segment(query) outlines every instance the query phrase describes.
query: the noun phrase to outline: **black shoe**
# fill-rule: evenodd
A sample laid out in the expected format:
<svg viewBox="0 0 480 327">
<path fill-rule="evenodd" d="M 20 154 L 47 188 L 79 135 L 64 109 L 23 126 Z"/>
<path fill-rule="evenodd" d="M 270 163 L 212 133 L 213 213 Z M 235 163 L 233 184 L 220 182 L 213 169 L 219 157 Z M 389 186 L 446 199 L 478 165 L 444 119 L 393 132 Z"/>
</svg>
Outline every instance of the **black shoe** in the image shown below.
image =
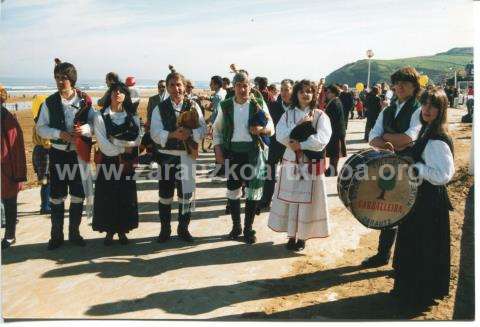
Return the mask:
<svg viewBox="0 0 480 327">
<path fill-rule="evenodd" d="M 246 244 L 252 244 L 256 243 L 256 236 L 254 235 L 257 233 L 253 230 L 245 231 L 244 229 L 243 235 L 244 235 L 243 237 Z"/>
<path fill-rule="evenodd" d="M 103 242 L 105 246 L 109 246 L 113 244 L 113 238 L 114 234 L 112 233 L 107 233 L 107 235 L 105 237 L 104 242 Z"/>
<path fill-rule="evenodd" d="M 305 247 L 305 241 L 303 240 L 298 239 L 295 245 L 295 251 L 302 251 Z"/>
<path fill-rule="evenodd" d="M 293 250 L 291 251 L 295 250 L 296 241 L 294 237 L 293 238 L 289 238 L 288 243 L 287 241 L 286 248 L 289 250 Z"/>
<path fill-rule="evenodd" d="M 48 243 L 47 249 L 49 250 L 53 250 L 59 248 L 64 242 L 64 240 L 62 239 L 50 239 Z"/>
<path fill-rule="evenodd" d="M 377 254 L 373 256 L 362 261 L 361 265 L 364 267 L 379 267 L 388 264 L 390 258 L 383 255 Z"/>
<path fill-rule="evenodd" d="M 178 237 L 187 242 L 192 243 L 194 242 L 194 240 L 192 236 L 186 228 L 182 228 L 177 231 Z"/>
<path fill-rule="evenodd" d="M 158 238 L 157 237 L 157 242 L 160 243 L 164 243 L 170 240 L 171 232 L 171 230 L 169 229 L 163 228 L 165 229 L 162 229 Z"/>
<path fill-rule="evenodd" d="M 125 245 L 129 243 L 129 239 L 127 237 L 124 233 L 120 233 L 118 234 L 119 236 L 119 242 L 121 245 Z"/>
<path fill-rule="evenodd" d="M 241 234 L 242 234 L 242 230 L 240 226 L 238 225 L 234 225 L 232 228 L 232 229 L 228 235 L 228 239 L 234 240 L 238 239 Z"/>
<path fill-rule="evenodd" d="M 69 236 L 69 242 L 75 245 L 82 247 L 86 246 L 86 243 L 82 236 L 78 235 L 75 236 L 71 238 Z"/>
<path fill-rule="evenodd" d="M 4 238 L 1 242 L 1 248 L 4 249 L 8 248 L 16 242 L 16 241 L 15 237 L 14 239 L 10 239 L 10 240 Z"/>
</svg>

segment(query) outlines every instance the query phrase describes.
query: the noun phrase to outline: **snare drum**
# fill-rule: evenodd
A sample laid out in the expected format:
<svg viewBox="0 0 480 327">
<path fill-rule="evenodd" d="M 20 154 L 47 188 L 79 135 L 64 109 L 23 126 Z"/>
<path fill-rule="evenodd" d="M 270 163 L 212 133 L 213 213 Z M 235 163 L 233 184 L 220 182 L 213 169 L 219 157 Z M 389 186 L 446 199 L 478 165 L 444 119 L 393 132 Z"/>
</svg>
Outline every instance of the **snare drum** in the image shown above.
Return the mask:
<svg viewBox="0 0 480 327">
<path fill-rule="evenodd" d="M 405 159 L 389 151 L 369 149 L 361 151 L 351 156 L 344 164 L 339 174 L 337 182 L 337 191 L 342 202 L 358 221 L 368 228 L 379 229 L 390 228 L 399 224 L 410 211 L 414 205 L 417 193 L 417 180 L 409 174 L 410 163 Z"/>
</svg>

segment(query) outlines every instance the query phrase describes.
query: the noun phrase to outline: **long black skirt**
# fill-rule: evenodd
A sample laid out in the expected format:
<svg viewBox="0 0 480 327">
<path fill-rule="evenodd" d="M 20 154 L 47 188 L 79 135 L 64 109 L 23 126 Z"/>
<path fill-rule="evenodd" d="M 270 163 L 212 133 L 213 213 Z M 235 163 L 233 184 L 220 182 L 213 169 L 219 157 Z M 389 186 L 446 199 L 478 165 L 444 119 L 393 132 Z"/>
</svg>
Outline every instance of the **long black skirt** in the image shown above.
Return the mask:
<svg viewBox="0 0 480 327">
<path fill-rule="evenodd" d="M 115 174 L 112 174 L 109 179 L 106 175 L 110 169 L 119 171 L 119 161 L 117 157 L 107 157 L 103 156 L 103 168 L 97 164 L 97 178 L 95 183 L 94 200 L 94 214 L 92 223 L 93 231 L 117 233 L 126 233 L 138 227 L 138 207 L 136 181 L 132 180 L 132 174 L 121 174 L 119 178 L 115 178 Z"/>
<path fill-rule="evenodd" d="M 452 208 L 445 186 L 434 186 L 425 180 L 420 187 L 415 206 L 403 222 L 399 225 L 393 263 L 395 273 L 394 292 L 404 303 L 415 306 L 432 304 L 434 299 L 439 299 L 449 294 L 450 268 L 450 233 L 449 212 Z"/>
</svg>

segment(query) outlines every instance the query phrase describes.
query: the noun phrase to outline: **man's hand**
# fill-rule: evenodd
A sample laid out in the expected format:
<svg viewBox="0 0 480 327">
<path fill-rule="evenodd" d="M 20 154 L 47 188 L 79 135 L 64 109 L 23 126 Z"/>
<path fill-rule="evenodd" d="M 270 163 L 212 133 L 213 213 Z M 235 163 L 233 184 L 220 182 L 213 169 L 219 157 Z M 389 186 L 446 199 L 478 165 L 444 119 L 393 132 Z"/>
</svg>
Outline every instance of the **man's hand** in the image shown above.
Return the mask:
<svg viewBox="0 0 480 327">
<path fill-rule="evenodd" d="M 73 137 L 70 133 L 63 131 L 61 131 L 60 134 L 60 139 L 66 142 L 72 142 L 73 138 Z"/>
<path fill-rule="evenodd" d="M 192 134 L 191 130 L 187 128 L 180 127 L 175 130 L 175 131 L 170 133 L 169 138 L 173 138 L 183 141 L 187 140 L 191 135 Z"/>
<path fill-rule="evenodd" d="M 250 127 L 250 133 L 254 135 L 260 135 L 264 132 L 264 128 L 260 126 L 254 126 Z"/>
<path fill-rule="evenodd" d="M 131 154 L 133 151 L 133 147 L 125 147 L 124 153 L 129 154 Z"/>
<path fill-rule="evenodd" d="M 301 150 L 301 146 L 299 142 L 295 140 L 290 140 L 289 143 L 290 148 L 295 152 L 296 151 L 297 151 Z"/>
</svg>

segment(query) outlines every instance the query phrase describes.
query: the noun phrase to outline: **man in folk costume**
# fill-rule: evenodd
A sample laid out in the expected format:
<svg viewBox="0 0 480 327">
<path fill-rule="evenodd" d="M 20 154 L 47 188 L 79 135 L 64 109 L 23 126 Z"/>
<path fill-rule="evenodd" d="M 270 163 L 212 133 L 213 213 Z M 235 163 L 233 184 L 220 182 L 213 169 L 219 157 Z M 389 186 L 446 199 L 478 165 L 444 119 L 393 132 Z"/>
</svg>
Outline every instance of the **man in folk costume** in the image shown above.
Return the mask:
<svg viewBox="0 0 480 327">
<path fill-rule="evenodd" d="M 161 224 L 161 230 L 158 240 L 159 244 L 168 241 L 171 234 L 171 207 L 176 186 L 179 205 L 179 213 L 177 233 L 180 238 L 188 242 L 193 242 L 193 238 L 188 229 L 191 216 L 191 204 L 195 188 L 195 160 L 198 155 L 198 147 L 206 133 L 206 124 L 200 108 L 194 101 L 187 99 L 185 91 L 186 83 L 185 77 L 171 68 L 171 72 L 166 79 L 167 90 L 170 97 L 154 108 L 152 112 L 150 130 L 151 137 L 158 149 L 157 158 L 159 166 L 159 201 L 158 205 Z M 183 118 L 188 116 L 196 122 L 182 123 Z M 196 153 L 192 146 L 196 147 Z"/>
<path fill-rule="evenodd" d="M 1 243 L 2 249 L 6 249 L 15 243 L 16 239 L 17 201 L 17 196 L 22 187 L 22 182 L 26 181 L 27 172 L 23 134 L 22 130 L 16 118 L 2 105 L 7 98 L 7 93 L 4 87 L 0 85 L 0 96 L 1 124 L 0 128 L 1 136 L 0 150 L 1 154 L 1 201 L 4 207 L 5 215 L 5 233 Z"/>
<path fill-rule="evenodd" d="M 395 72 L 391 77 L 391 81 L 395 92 L 395 97 L 389 107 L 380 112 L 375 124 L 369 135 L 369 142 L 372 147 L 391 150 L 398 154 L 402 154 L 408 147 L 411 147 L 418 137 L 422 125 L 420 120 L 421 106 L 417 99 L 420 91 L 419 76 L 418 72 L 412 67 L 404 67 Z M 380 230 L 378 253 L 362 262 L 363 266 L 382 266 L 389 262 L 391 251 L 395 238 L 396 232 L 396 228 Z"/>
<path fill-rule="evenodd" d="M 54 72 L 54 77 L 57 85 L 58 91 L 47 98 L 42 106 L 36 126 L 37 132 L 40 137 L 51 140 L 51 147 L 49 155 L 49 172 L 51 180 L 50 200 L 51 204 L 51 238 L 48 244 L 48 249 L 52 250 L 61 246 L 64 241 L 63 229 L 64 215 L 64 202 L 68 192 L 70 196 L 69 219 L 69 241 L 79 246 L 85 246 L 85 242 L 79 231 L 83 209 L 84 198 L 92 196 L 90 188 L 91 176 L 89 169 L 91 142 L 91 132 L 93 128 L 93 119 L 95 115 L 90 97 L 75 87 L 77 76 L 76 68 L 71 64 L 57 60 Z"/>
<path fill-rule="evenodd" d="M 250 93 L 251 85 L 248 76 L 245 72 L 237 72 L 233 79 L 235 95 L 221 102 L 221 108 L 213 125 L 213 141 L 215 148 L 216 163 L 225 164 L 225 171 L 227 175 L 227 197 L 233 224 L 232 230 L 229 234 L 229 238 L 236 239 L 242 234 L 240 215 L 240 207 L 241 189 L 243 181 L 247 184 L 245 215 L 243 234 L 245 243 L 251 244 L 256 242 L 255 232 L 252 227 L 258 202 L 261 198 L 266 169 L 265 165 L 268 154 L 268 148 L 265 144 L 266 139 L 274 134 L 274 125 L 265 102 L 261 97 Z"/>
<path fill-rule="evenodd" d="M 268 227 L 277 232 L 286 232 L 288 237 L 287 249 L 296 251 L 304 250 L 306 240 L 313 238 L 327 237 L 330 233 L 326 191 L 324 174 L 325 168 L 325 149 L 330 139 L 332 132 L 329 116 L 320 109 L 316 109 L 315 84 L 308 80 L 303 80 L 295 84 L 292 93 L 292 104 L 281 118 L 277 125 L 276 132 L 277 141 L 286 146 L 279 175 L 279 179 L 276 185 L 268 222 Z M 311 127 L 308 133 L 306 127 Z"/>
<path fill-rule="evenodd" d="M 277 166 L 279 162 L 281 162 L 285 149 L 284 145 L 276 140 L 277 135 L 273 135 L 270 139 L 270 143 L 267 164 L 269 168 L 265 182 L 262 198 L 257 213 L 261 210 L 266 211 L 270 211 L 270 207 L 275 185 L 277 179 L 276 176 Z M 270 113 L 276 130 L 276 128 L 278 123 L 285 112 L 290 108 L 294 81 L 290 79 L 284 79 L 281 83 L 280 95 L 275 102 L 270 105 Z"/>
</svg>

